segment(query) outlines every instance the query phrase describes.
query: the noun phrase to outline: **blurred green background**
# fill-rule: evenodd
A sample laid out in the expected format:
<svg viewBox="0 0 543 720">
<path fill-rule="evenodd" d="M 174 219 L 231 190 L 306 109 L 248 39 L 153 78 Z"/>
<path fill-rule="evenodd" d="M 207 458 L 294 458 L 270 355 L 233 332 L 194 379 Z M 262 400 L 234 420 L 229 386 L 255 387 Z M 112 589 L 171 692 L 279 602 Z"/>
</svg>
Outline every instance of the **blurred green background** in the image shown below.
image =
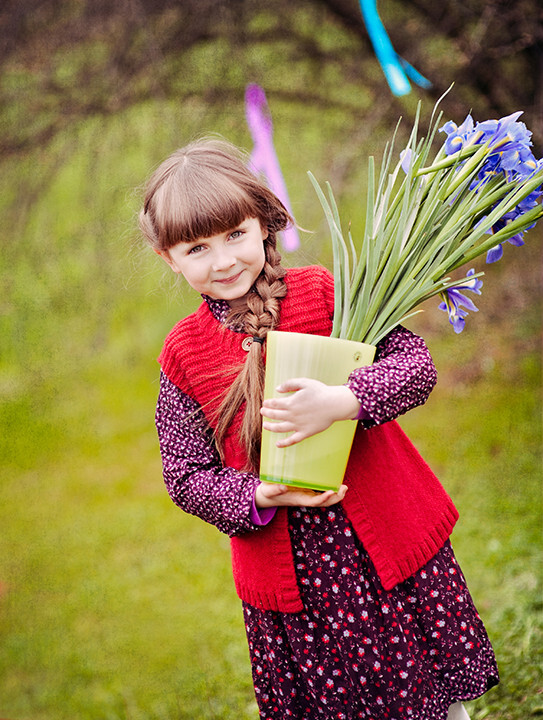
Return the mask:
<svg viewBox="0 0 543 720">
<path fill-rule="evenodd" d="M 152 169 L 175 148 L 203 133 L 216 132 L 250 150 L 251 143 L 244 117 L 243 94 L 247 82 L 257 82 L 266 90 L 274 122 L 276 147 L 298 223 L 305 228 L 301 250 L 284 256 L 286 265 L 332 262 L 323 214 L 305 172 L 332 183 L 346 224 L 351 221 L 355 240 L 363 226 L 366 157 L 379 156 L 400 115 L 399 150 L 420 99 L 425 126 L 436 98 L 455 81 L 443 105 L 445 117 L 460 123 L 471 109 L 478 121 L 523 109 L 539 158 L 542 154 L 540 10 L 536 2 L 383 0 L 378 7 L 397 50 L 434 82 L 434 90 L 393 98 L 371 50 L 355 0 L 285 2 L 132 0 L 110 3 L 88 0 L 8 0 L 0 11 L 0 204 L 2 220 L 0 294 L 1 487 L 0 492 L 0 717 L 12 720 L 247 720 L 257 718 L 240 605 L 232 588 L 227 537 L 175 508 L 163 487 L 153 418 L 161 342 L 172 325 L 199 302 L 141 242 L 135 225 L 142 185 Z M 438 369 L 439 382 L 428 403 L 401 422 L 451 493 L 462 515 L 452 540 L 497 653 L 503 683 L 469 707 L 472 717 L 514 720 L 543 716 L 541 557 L 541 226 L 528 234 L 525 248 L 506 247 L 503 261 L 487 270 L 478 314 L 470 314 L 464 333 L 457 337 L 434 301 L 408 325 L 427 339 Z"/>
</svg>

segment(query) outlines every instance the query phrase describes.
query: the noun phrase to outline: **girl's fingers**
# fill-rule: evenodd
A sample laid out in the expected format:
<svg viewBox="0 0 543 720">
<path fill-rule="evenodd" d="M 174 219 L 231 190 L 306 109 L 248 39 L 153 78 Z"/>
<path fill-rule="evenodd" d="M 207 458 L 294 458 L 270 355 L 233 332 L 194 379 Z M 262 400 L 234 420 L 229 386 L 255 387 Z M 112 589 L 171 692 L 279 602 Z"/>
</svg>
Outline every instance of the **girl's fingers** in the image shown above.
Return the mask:
<svg viewBox="0 0 543 720">
<path fill-rule="evenodd" d="M 275 446 L 282 448 L 288 447 L 300 442 L 305 439 L 311 436 L 312 433 L 306 430 L 302 431 L 297 430 L 294 424 L 290 422 L 278 422 L 280 421 L 268 422 L 264 421 L 262 427 L 264 429 L 273 433 L 291 433 L 290 435 L 277 441 Z"/>
<path fill-rule="evenodd" d="M 316 492 L 312 495 L 301 499 L 301 503 L 299 504 L 309 507 L 328 507 L 341 501 L 344 497 L 348 486 L 342 485 L 337 493 L 332 490 L 325 491 L 321 493 Z"/>
<path fill-rule="evenodd" d="M 280 393 L 294 393 L 307 387 L 309 383 L 314 382 L 305 378 L 294 378 L 284 382 L 276 388 L 276 391 Z M 263 401 L 262 407 L 268 409 L 286 409 L 289 407 L 292 396 L 290 394 L 287 398 L 275 397 L 269 398 Z"/>
<path fill-rule="evenodd" d="M 268 431 L 277 433 L 290 432 L 294 432 L 295 428 L 293 424 L 289 422 L 269 422 L 263 421 L 263 428 Z"/>
<path fill-rule="evenodd" d="M 289 447 L 297 443 L 306 438 L 306 435 L 299 432 L 294 432 L 285 438 L 276 441 L 276 446 L 279 448 L 284 448 Z M 285 432 L 289 432 L 289 430 L 285 430 Z"/>
<path fill-rule="evenodd" d="M 262 482 L 260 487 L 261 493 L 274 504 L 281 506 L 312 507 L 328 507 L 341 501 L 344 497 L 347 490 L 346 486 L 342 485 L 337 492 L 330 490 L 322 492 L 306 489 L 302 489 L 279 484 Z"/>
<path fill-rule="evenodd" d="M 295 392 L 308 386 L 308 378 L 293 378 L 283 382 L 275 389 L 280 393 Z"/>
<path fill-rule="evenodd" d="M 281 419 L 287 415 L 287 408 L 273 408 L 263 405 L 260 411 L 261 415 L 268 418 L 275 420 Z"/>
</svg>

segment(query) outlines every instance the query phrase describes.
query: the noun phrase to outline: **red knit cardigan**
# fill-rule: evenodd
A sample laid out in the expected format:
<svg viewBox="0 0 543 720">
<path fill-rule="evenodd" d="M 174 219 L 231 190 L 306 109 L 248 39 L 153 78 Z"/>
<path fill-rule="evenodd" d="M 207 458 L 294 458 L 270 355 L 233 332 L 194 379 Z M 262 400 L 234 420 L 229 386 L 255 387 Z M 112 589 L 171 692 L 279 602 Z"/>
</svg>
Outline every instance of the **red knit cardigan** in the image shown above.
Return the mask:
<svg viewBox="0 0 543 720">
<path fill-rule="evenodd" d="M 343 507 L 358 537 L 369 554 L 385 590 L 389 590 L 415 572 L 433 557 L 450 535 L 458 516 L 453 503 L 433 473 L 396 422 L 392 421 L 370 429 L 357 428 L 345 478 L 349 489 L 343 502 Z M 246 354 L 241 345 L 246 335 L 227 329 L 214 318 L 204 302 L 197 311 L 177 324 L 166 339 L 159 361 L 163 370 L 170 380 L 199 403 L 209 421 L 232 380 L 232 370 L 244 362 Z M 261 529 L 231 538 L 232 564 L 236 589 L 241 599 L 261 609 L 283 612 L 300 612 L 303 606 L 295 574 L 294 558 L 289 535 L 287 508 L 279 508 L 273 520 Z M 329 336 L 333 309 L 333 279 L 325 268 L 313 266 L 289 270 L 286 277 L 288 292 L 282 303 L 279 330 Z M 245 466 L 246 456 L 237 439 L 242 417 L 239 413 L 225 439 L 225 464 L 240 470 Z"/>
</svg>

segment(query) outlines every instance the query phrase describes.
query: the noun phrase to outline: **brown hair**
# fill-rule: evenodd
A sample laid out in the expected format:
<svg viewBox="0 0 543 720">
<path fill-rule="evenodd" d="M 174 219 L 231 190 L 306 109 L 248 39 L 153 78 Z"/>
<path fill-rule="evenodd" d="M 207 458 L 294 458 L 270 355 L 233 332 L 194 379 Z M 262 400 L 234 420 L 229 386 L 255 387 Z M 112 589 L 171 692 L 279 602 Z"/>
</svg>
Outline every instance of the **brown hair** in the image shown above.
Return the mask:
<svg viewBox="0 0 543 720">
<path fill-rule="evenodd" d="M 226 321 L 228 325 L 241 328 L 250 335 L 265 339 L 267 332 L 279 324 L 280 300 L 286 295 L 285 270 L 281 265 L 281 257 L 276 248 L 276 234 L 293 221 L 283 204 L 247 167 L 247 158 L 238 148 L 222 140 L 207 139 L 194 142 L 175 152 L 157 168 L 147 184 L 144 206 L 138 219 L 144 236 L 153 249 L 160 251 L 168 250 L 181 242 L 190 242 L 224 232 L 234 228 L 248 218 L 257 218 L 269 235 L 264 241 L 265 263 L 247 298 L 245 306 L 231 310 Z M 261 408 L 264 386 L 263 345 L 254 341 L 242 366 L 213 419 L 216 425 L 215 438 L 221 457 L 224 437 L 232 421 L 245 403 L 245 409 L 240 434 L 240 440 L 253 470 L 258 469 L 261 434 Z"/>
</svg>

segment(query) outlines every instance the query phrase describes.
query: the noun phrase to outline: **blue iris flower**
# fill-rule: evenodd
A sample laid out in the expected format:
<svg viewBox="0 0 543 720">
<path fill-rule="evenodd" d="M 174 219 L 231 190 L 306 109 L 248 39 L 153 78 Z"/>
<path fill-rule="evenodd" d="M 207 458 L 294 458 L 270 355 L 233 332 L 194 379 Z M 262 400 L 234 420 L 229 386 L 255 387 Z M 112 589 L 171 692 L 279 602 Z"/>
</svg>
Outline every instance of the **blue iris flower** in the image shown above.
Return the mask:
<svg viewBox="0 0 543 720">
<path fill-rule="evenodd" d="M 400 160 L 401 166 L 403 170 L 406 175 L 408 174 L 411 166 L 413 153 L 411 148 L 407 148 L 402 150 L 400 154 Z"/>
<path fill-rule="evenodd" d="M 480 295 L 483 281 L 477 278 L 472 277 L 475 273 L 474 268 L 468 271 L 465 281 L 460 284 L 447 290 L 441 294 L 443 301 L 438 308 L 447 312 L 449 317 L 449 321 L 453 326 L 454 332 L 459 333 L 464 329 L 465 323 L 465 318 L 468 314 L 468 310 L 476 313 L 478 309 L 474 304 L 471 299 L 464 294 L 466 290 Z"/>
<path fill-rule="evenodd" d="M 517 121 L 522 112 L 516 112 L 499 120 L 489 120 L 475 124 L 470 114 L 459 127 L 450 120 L 439 130 L 446 133 L 447 137 L 444 146 L 447 155 L 451 155 L 463 148 L 473 145 L 489 143 L 490 151 L 487 160 L 469 188 L 477 192 L 492 178 L 501 174 L 510 182 L 527 179 L 542 167 L 543 161 L 535 158 L 531 150 L 531 133 L 524 123 Z M 495 233 L 536 205 L 543 192 L 539 187 L 496 223 L 489 232 Z M 503 250 L 501 242 L 487 253 L 487 263 L 495 262 L 503 256 Z M 513 245 L 519 246 L 524 244 L 522 231 L 506 241 Z"/>
<path fill-rule="evenodd" d="M 466 146 L 476 142 L 476 136 L 474 133 L 474 123 L 470 113 L 459 127 L 452 121 L 447 122 L 439 131 L 447 133 L 447 139 L 445 143 L 445 150 L 447 155 L 453 154 Z"/>
<path fill-rule="evenodd" d="M 541 194 L 541 190 L 537 189 L 525 198 L 511 211 L 505 214 L 491 229 L 491 233 L 497 232 L 511 222 L 537 205 L 538 198 Z M 488 251 L 486 259 L 487 265 L 500 260 L 503 255 L 503 251 L 502 242 Z M 526 231 L 535 226 L 535 222 L 505 241 L 516 247 L 524 245 L 523 237 Z M 541 160 L 538 165 L 541 166 Z"/>
<path fill-rule="evenodd" d="M 503 151 L 517 144 L 524 145 L 531 145 L 531 133 L 522 122 L 516 122 L 522 113 L 522 111 L 514 113 L 499 120 L 488 120 L 481 123 L 477 123 L 476 129 L 478 133 L 483 133 L 479 142 L 483 143 L 490 141 L 490 147 L 494 148 L 498 148 Z"/>
<path fill-rule="evenodd" d="M 492 228 L 492 232 L 497 232 L 514 220 L 526 210 L 518 211 L 519 205 L 514 210 L 504 215 Z M 489 264 L 500 260 L 503 255 L 503 243 L 499 243 L 495 247 L 490 249 L 487 253 L 486 260 L 487 264 Z M 525 231 L 523 230 L 505 241 L 516 247 L 524 245 L 523 235 Z"/>
</svg>

